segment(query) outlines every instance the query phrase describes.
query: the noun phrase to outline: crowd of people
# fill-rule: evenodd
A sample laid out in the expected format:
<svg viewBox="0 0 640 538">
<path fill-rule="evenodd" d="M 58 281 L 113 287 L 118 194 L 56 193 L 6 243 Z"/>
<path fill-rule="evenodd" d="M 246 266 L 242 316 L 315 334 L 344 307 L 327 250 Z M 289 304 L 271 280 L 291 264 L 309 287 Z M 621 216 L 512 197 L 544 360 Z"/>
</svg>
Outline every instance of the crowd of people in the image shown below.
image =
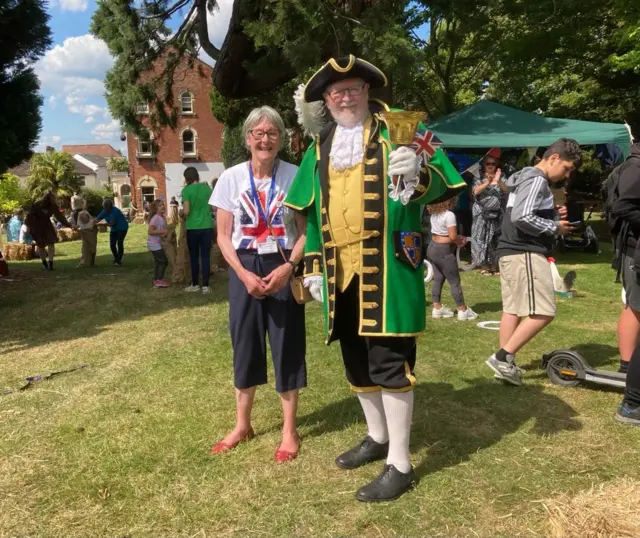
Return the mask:
<svg viewBox="0 0 640 538">
<path fill-rule="evenodd" d="M 339 469 L 354 469 L 374 461 L 385 460 L 379 476 L 358 490 L 355 498 L 365 502 L 394 500 L 417 484 L 409 453 L 417 352 L 416 336 L 425 329 L 425 289 L 422 274 L 424 252 L 434 268 L 432 318 L 453 318 L 454 312 L 442 304 L 442 284 L 448 280 L 460 321 L 478 318 L 464 300 L 455 252 L 469 241 L 460 231 L 454 210 L 457 196 L 469 187 L 440 148 L 427 160 L 408 146 L 392 147 L 385 116 L 389 109 L 382 101 L 369 99 L 369 90 L 387 85 L 385 73 L 366 61 L 352 56 L 327 61 L 296 96 L 300 109 L 321 102 L 328 111 L 322 122 L 312 113 L 300 113 L 314 138 L 299 167 L 277 158 L 287 134 L 280 114 L 268 105 L 254 109 L 245 120 L 242 133 L 250 159 L 224 171 L 213 188 L 200 181 L 196 168 L 186 168 L 181 210 L 172 198 L 169 221 L 163 199 L 148 204 L 148 247 L 155 263 L 153 286 L 166 288 L 165 271 L 174 253 L 165 241 L 180 218 L 190 260 L 191 282 L 185 291 L 209 293 L 210 246 L 215 238 L 229 267 L 229 329 L 232 343 L 236 412 L 235 428 L 211 447 L 212 454 L 223 454 L 254 438 L 252 407 L 257 387 L 267 383 L 267 336 L 283 415 L 282 437 L 273 458 L 281 464 L 299 457 L 301 440 L 295 427 L 299 390 L 307 386 L 306 363 L 305 302 L 314 299 L 322 303 L 326 342 L 339 341 L 347 381 L 357 396 L 366 421 L 367 434 L 334 460 Z M 487 275 L 499 275 L 503 310 L 497 350 L 485 361 L 495 378 L 516 386 L 522 385 L 522 370 L 516 364 L 516 354 L 556 317 L 553 281 L 548 261 L 555 239 L 574 230 L 565 207 L 556 205 L 550 185 L 568 180 L 581 163 L 581 150 L 576 140 L 560 139 L 540 153 L 534 164 L 506 177 L 496 156 L 489 154 L 483 159 L 481 176 L 470 185 L 473 217 L 471 235 L 472 265 Z M 635 145 L 630 159 L 619 170 L 612 209 L 618 229 L 618 256 L 627 302 L 620 320 L 621 359 L 630 364 L 624 401 L 616 413 L 619 420 L 640 426 L 640 293 L 640 241 L 640 145 Z M 122 264 L 128 222 L 109 199 L 95 219 L 82 209 L 69 224 L 57 207 L 55 196 L 49 194 L 31 208 L 24 222 L 47 269 L 53 269 L 55 237 L 51 215 L 87 234 L 86 259 L 83 240 L 83 263 L 93 264 L 96 244 L 89 234 L 102 219 L 111 229 L 110 243 L 115 265 Z M 422 233 L 422 216 L 425 206 L 431 222 L 427 248 Z M 22 228 L 19 213 L 9 227 L 13 238 Z"/>
</svg>

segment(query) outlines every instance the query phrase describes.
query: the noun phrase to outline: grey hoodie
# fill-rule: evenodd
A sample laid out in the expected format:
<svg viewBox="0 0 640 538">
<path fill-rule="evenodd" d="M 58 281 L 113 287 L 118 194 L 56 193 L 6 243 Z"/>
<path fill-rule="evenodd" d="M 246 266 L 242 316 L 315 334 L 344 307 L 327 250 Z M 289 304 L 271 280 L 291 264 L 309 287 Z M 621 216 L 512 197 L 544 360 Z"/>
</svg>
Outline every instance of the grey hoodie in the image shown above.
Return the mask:
<svg viewBox="0 0 640 538">
<path fill-rule="evenodd" d="M 553 196 L 547 179 L 541 169 L 534 167 L 527 167 L 507 178 L 506 182 L 509 192 L 506 212 L 502 225 L 502 232 L 498 244 L 497 253 L 499 257 L 527 252 L 539 253 L 546 256 L 550 255 L 553 247 L 553 241 L 558 229 Z"/>
</svg>

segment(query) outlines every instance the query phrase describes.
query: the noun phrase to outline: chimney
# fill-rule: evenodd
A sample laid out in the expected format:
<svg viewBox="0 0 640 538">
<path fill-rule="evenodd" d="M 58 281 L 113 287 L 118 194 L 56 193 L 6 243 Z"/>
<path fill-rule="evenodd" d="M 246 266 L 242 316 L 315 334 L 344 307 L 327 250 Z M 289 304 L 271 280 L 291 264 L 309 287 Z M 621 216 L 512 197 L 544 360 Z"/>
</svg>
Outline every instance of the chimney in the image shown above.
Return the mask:
<svg viewBox="0 0 640 538">
<path fill-rule="evenodd" d="M 55 152 L 55 148 L 51 146 L 46 146 L 46 153 L 53 153 Z"/>
</svg>

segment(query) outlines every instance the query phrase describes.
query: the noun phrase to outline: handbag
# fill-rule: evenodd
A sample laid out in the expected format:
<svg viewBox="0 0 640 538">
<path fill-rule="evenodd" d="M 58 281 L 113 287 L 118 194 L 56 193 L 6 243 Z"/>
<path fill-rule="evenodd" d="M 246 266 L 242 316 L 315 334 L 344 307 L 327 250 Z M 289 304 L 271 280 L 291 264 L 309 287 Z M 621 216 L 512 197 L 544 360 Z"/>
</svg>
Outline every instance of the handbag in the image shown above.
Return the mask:
<svg viewBox="0 0 640 538">
<path fill-rule="evenodd" d="M 298 304 L 305 304 L 314 300 L 308 288 L 304 284 L 304 276 L 295 276 L 296 269 L 294 267 L 294 273 L 290 280 L 290 288 L 293 297 Z M 289 263 L 289 262 L 278 240 L 276 239 L 276 243 L 279 251 L 285 263 Z M 270 224 L 268 224 L 269 230 L 273 238 L 277 237 L 274 232 Z"/>
<path fill-rule="evenodd" d="M 494 220 L 499 218 L 500 212 L 496 210 L 487 209 L 483 209 L 482 212 L 482 216 L 484 220 Z"/>
</svg>

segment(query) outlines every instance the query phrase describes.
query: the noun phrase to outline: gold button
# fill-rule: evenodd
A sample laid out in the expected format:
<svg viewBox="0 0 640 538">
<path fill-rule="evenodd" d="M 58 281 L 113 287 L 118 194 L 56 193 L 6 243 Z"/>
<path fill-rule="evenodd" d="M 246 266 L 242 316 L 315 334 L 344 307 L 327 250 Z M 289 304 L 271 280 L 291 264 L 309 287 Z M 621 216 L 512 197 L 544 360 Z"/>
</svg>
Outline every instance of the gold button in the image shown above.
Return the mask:
<svg viewBox="0 0 640 538">
<path fill-rule="evenodd" d="M 348 191 L 346 190 L 342 192 L 344 193 L 343 194 L 346 196 L 348 193 Z"/>
</svg>

